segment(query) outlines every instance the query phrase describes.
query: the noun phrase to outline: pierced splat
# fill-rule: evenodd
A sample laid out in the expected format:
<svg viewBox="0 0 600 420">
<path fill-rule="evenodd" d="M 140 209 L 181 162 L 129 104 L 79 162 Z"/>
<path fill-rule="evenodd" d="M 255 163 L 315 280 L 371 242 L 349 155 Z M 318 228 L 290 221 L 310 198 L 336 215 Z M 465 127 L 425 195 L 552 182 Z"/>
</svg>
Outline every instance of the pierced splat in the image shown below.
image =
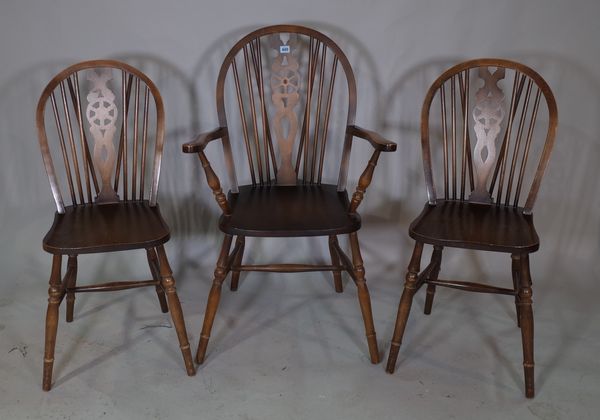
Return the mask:
<svg viewBox="0 0 600 420">
<path fill-rule="evenodd" d="M 295 38 L 291 38 L 289 34 L 283 34 L 273 35 L 271 39 L 271 45 L 277 53 L 271 68 L 272 72 L 271 79 L 272 101 L 276 108 L 276 113 L 272 123 L 280 153 L 280 163 L 276 175 L 277 185 L 296 185 L 297 174 L 292 164 L 292 154 L 293 146 L 298 130 L 298 121 L 295 111 L 299 101 L 300 77 L 298 70 L 299 65 L 295 55 Z"/>
<path fill-rule="evenodd" d="M 474 128 L 477 139 L 474 149 L 473 162 L 476 171 L 475 188 L 468 199 L 474 202 L 489 203 L 493 200 L 487 188 L 487 181 L 496 160 L 496 139 L 501 130 L 501 123 L 505 115 L 504 106 L 504 95 L 497 83 L 505 77 L 505 68 L 499 68 L 493 73 L 486 67 L 480 67 L 478 73 L 479 77 L 484 81 L 484 85 L 476 93 L 476 103 L 473 110 Z"/>
<path fill-rule="evenodd" d="M 112 79 L 112 70 L 105 68 L 97 71 L 92 69 L 88 73 L 87 78 L 93 85 L 87 97 L 88 103 L 86 110 L 86 115 L 94 141 L 93 156 L 94 163 L 100 172 L 102 183 L 101 190 L 96 199 L 97 202 L 114 202 L 119 200 L 119 196 L 111 185 L 111 176 L 114 170 L 116 158 L 116 153 L 113 141 L 116 130 L 116 121 L 118 113 L 115 103 L 115 94 L 107 87 L 107 82 Z"/>
</svg>

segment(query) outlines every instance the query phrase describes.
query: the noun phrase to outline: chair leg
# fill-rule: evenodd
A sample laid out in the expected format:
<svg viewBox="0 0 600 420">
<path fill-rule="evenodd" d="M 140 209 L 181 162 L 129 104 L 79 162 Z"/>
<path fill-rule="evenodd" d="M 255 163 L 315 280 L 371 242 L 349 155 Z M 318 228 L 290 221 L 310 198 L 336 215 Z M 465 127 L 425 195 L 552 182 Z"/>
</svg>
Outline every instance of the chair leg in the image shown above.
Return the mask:
<svg viewBox="0 0 600 420">
<path fill-rule="evenodd" d="M 68 260 L 67 267 L 67 271 L 71 273 L 66 284 L 66 288 L 71 288 L 76 286 L 77 270 L 77 255 L 69 255 Z M 75 294 L 74 292 L 66 292 L 66 322 L 71 322 L 73 321 Z"/>
<path fill-rule="evenodd" d="M 534 328 L 532 304 L 532 295 L 531 280 L 528 254 L 525 254 L 520 257 L 519 298 L 523 355 L 524 376 L 525 380 L 525 393 L 527 398 L 534 398 Z"/>
<path fill-rule="evenodd" d="M 153 279 L 162 283 L 161 281 L 161 277 L 158 258 L 155 250 L 151 248 L 146 249 L 148 262 Z M 164 288 L 163 288 L 162 284 L 157 284 L 155 288 L 160 305 L 162 313 L 168 313 L 168 306 Z"/>
<path fill-rule="evenodd" d="M 519 278 L 520 266 L 520 255 L 516 254 L 511 255 L 512 263 L 512 274 L 513 284 L 515 292 L 515 302 L 517 322 L 517 325 L 520 329 L 521 325 L 521 313 L 519 293 L 519 288 L 520 282 Z"/>
<path fill-rule="evenodd" d="M 239 248 L 236 254 L 233 262 L 233 266 L 237 266 L 241 265 L 244 251 L 245 247 L 245 236 L 238 236 L 236 240 L 237 244 Z M 230 286 L 230 291 L 238 291 L 238 286 L 240 274 L 239 270 L 232 270 L 232 274 Z"/>
<path fill-rule="evenodd" d="M 61 275 L 62 255 L 53 255 L 52 269 L 49 284 L 48 294 L 49 294 L 46 318 L 45 335 L 45 344 L 42 387 L 45 392 L 51 389 L 55 347 L 59 315 L 59 307 L 64 291 L 61 282 Z"/>
<path fill-rule="evenodd" d="M 225 279 L 229 269 L 228 264 L 229 249 L 231 245 L 232 239 L 232 235 L 225 235 L 225 236 L 214 273 L 213 283 L 209 294 L 202 329 L 200 336 L 196 357 L 197 363 L 202 364 L 204 360 L 207 347 L 212 327 L 218 306 L 220 298 L 222 284 Z"/>
<path fill-rule="evenodd" d="M 334 244 L 338 243 L 337 236 L 333 235 L 329 235 L 329 249 L 331 257 L 332 265 L 335 266 L 340 266 L 340 259 Z M 333 274 L 335 291 L 338 293 L 343 293 L 343 287 L 341 275 L 341 269 L 332 272 Z"/>
<path fill-rule="evenodd" d="M 371 362 L 375 364 L 379 363 L 379 355 L 372 313 L 370 297 L 365 278 L 365 271 L 359 245 L 357 233 L 354 232 L 349 235 L 352 254 L 353 266 L 353 270 L 358 291 L 358 296 L 366 333 Z"/>
<path fill-rule="evenodd" d="M 190 345 L 188 339 L 183 315 L 180 302 L 176 290 L 175 283 L 163 244 L 157 248 L 159 263 L 159 267 L 162 287 L 166 294 L 172 318 L 178 338 L 186 369 L 188 375 L 193 376 L 196 372 L 191 353 Z"/>
<path fill-rule="evenodd" d="M 417 289 L 418 274 L 420 270 L 420 264 L 423 248 L 423 243 L 416 242 L 406 276 L 405 283 L 398 310 L 396 322 L 391 344 L 386 370 L 389 373 L 394 373 L 395 366 L 403 336 L 409 315 L 414 295 Z"/>
<path fill-rule="evenodd" d="M 439 246 L 434 246 L 434 250 L 432 256 L 431 261 L 434 265 L 427 280 L 437 280 L 441 266 L 442 255 L 442 251 L 443 247 Z M 436 285 L 432 284 L 427 285 L 424 313 L 428 315 L 431 313 L 432 305 L 436 289 Z"/>
</svg>

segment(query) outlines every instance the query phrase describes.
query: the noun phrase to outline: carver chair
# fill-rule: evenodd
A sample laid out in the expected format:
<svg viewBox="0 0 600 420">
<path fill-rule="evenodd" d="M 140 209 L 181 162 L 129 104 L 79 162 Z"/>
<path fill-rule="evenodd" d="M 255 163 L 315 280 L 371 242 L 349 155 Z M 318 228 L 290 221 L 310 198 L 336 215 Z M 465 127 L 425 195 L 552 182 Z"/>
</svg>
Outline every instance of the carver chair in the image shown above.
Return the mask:
<svg viewBox="0 0 600 420">
<path fill-rule="evenodd" d="M 53 225 L 43 240 L 43 249 L 53 255 L 46 323 L 43 381 L 43 390 L 50 391 L 60 305 L 66 296 L 66 322 L 73 322 L 75 294 L 84 292 L 113 291 L 149 286 L 155 287 L 162 312 L 171 312 L 188 375 L 194 375 L 195 371 L 181 308 L 175 287 L 175 283 L 164 247 L 170 236 L 169 228 L 161 215 L 157 202 L 157 194 L 164 141 L 164 113 L 162 99 L 155 85 L 147 76 L 127 64 L 110 60 L 99 60 L 78 63 L 64 70 L 51 80 L 41 95 L 36 112 L 37 130 L 44 163 L 57 209 Z M 78 255 L 130 250 L 145 249 L 152 279 L 143 281 L 124 281 L 76 286 Z M 67 256 L 66 274 L 61 276 L 63 256 Z"/>
<path fill-rule="evenodd" d="M 430 314 L 437 285 L 471 292 L 492 293 L 514 296 L 518 323 L 522 337 L 526 397 L 534 397 L 534 375 L 532 289 L 529 264 L 529 254 L 539 249 L 539 240 L 533 222 L 532 210 L 554 142 L 557 123 L 557 108 L 552 92 L 540 75 L 523 64 L 501 59 L 480 59 L 461 63 L 444 72 L 433 84 L 426 95 L 421 114 L 421 140 L 428 200 L 423 211 L 410 225 L 409 234 L 416 242 L 410 262 L 400 303 L 386 371 L 393 373 L 401 342 L 415 293 L 422 285 L 427 284 L 424 314 Z M 491 251 L 511 254 L 513 288 L 498 287 L 487 284 L 438 279 L 444 247 Z M 419 270 L 424 243 L 434 246 L 431 261 L 423 271 Z M 438 197 L 436 186 L 441 184 L 444 197 Z M 436 167 L 433 161 L 442 161 Z"/>
<path fill-rule="evenodd" d="M 225 235 L 216 267 L 207 305 L 196 358 L 198 363 L 203 362 L 221 293 L 222 283 L 231 270 L 231 290 L 237 290 L 240 271 L 285 272 L 332 271 L 336 292 L 342 292 L 341 272 L 346 271 L 356 284 L 372 363 L 378 363 L 379 357 L 368 289 L 357 234 L 362 222 L 357 210 L 370 183 L 380 152 L 395 151 L 396 145 L 377 134 L 355 125 L 356 101 L 356 84 L 349 61 L 339 47 L 324 34 L 308 28 L 292 25 L 281 25 L 262 28 L 249 34 L 236 43 L 226 56 L 218 75 L 216 97 L 219 126 L 212 131 L 200 134 L 191 142 L 183 146 L 183 152 L 197 154 L 204 169 L 208 183 L 222 212 L 218 225 Z M 246 237 L 305 237 L 310 236 L 328 236 L 331 264 L 281 264 L 251 265 L 242 263 Z M 365 139 L 373 148 L 373 154 L 360 178 L 355 192 L 350 201 L 346 189 L 346 181 L 353 138 Z M 227 196 L 223 193 L 220 182 L 205 154 L 205 147 L 213 140 L 220 140 L 223 147 L 226 169 L 229 176 L 230 190 Z M 337 168 L 337 185 L 324 182 L 324 169 L 329 166 Z M 338 243 L 338 236 L 348 234 L 352 257 L 347 256 Z M 337 143 L 329 123 L 340 118 L 344 121 Z M 249 184 L 238 186 L 238 176 L 245 176 Z M 234 156 L 244 156 L 235 167 Z M 230 253 L 232 237 L 236 236 L 235 246 Z M 229 114 L 225 103 L 229 100 L 232 108 Z"/>
</svg>

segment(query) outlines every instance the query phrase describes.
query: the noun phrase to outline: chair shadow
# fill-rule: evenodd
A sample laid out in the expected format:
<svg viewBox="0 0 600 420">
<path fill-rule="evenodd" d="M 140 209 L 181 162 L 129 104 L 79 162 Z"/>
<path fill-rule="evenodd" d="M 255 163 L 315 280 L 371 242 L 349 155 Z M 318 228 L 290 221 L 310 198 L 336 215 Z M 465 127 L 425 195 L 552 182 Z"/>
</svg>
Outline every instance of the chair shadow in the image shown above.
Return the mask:
<svg viewBox="0 0 600 420">
<path fill-rule="evenodd" d="M 170 252 L 174 275 L 180 286 L 188 280 L 188 263 L 203 260 L 210 254 L 210 248 L 193 246 L 193 255 L 190 249 L 191 245 L 202 237 L 212 237 L 217 233 L 216 223 L 211 223 L 219 217 L 218 208 L 211 198 L 212 194 L 205 181 L 203 172 L 194 156 L 184 155 L 181 146 L 199 132 L 199 120 L 204 108 L 200 103 L 193 79 L 175 64 L 155 55 L 135 53 L 123 53 L 116 57 L 140 69 L 154 81 L 161 93 L 165 106 L 166 124 L 165 143 L 159 192 L 159 201 L 161 212 L 168 223 L 172 233 L 172 238 L 168 247 L 175 248 L 175 252 Z"/>
</svg>

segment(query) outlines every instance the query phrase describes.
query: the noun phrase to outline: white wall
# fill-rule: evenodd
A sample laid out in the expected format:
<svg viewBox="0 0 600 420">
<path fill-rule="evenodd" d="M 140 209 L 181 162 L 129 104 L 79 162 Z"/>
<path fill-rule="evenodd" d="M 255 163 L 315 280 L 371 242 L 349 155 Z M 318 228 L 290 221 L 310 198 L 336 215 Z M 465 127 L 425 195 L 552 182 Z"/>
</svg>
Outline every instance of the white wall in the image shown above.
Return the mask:
<svg viewBox="0 0 600 420">
<path fill-rule="evenodd" d="M 165 159 L 161 192 L 171 224 L 183 226 L 177 234 L 185 235 L 186 217 L 211 234 L 215 232 L 214 223 L 218 213 L 195 160 L 179 153 L 180 145 L 194 131 L 215 126 L 214 89 L 217 70 L 227 49 L 242 35 L 259 26 L 277 23 L 301 23 L 329 33 L 348 54 L 355 69 L 359 88 L 359 124 L 382 131 L 400 144 L 397 153 L 383 157 L 362 213 L 382 218 L 401 234 L 425 199 L 417 131 L 420 105 L 427 86 L 440 71 L 461 59 L 489 56 L 514 58 L 534 67 L 546 78 L 558 99 L 560 126 L 555 152 L 536 209 L 536 219 L 542 238 L 542 251 L 548 258 L 565 253 L 583 264 L 591 264 L 600 242 L 600 187 L 596 177 L 600 151 L 600 22 L 600 3 L 594 0 L 502 0 L 432 0 L 240 1 L 165 1 L 1 0 L 0 5 L 0 219 L 4 257 L 14 265 L 23 264 L 23 254 L 45 259 L 39 242 L 52 217 L 52 203 L 38 149 L 33 116 L 36 101 L 45 83 L 60 69 L 78 60 L 116 56 L 141 67 L 158 83 L 166 102 L 170 146 Z M 367 149 L 359 149 L 352 164 L 358 164 L 367 158 Z M 362 168 L 362 163 L 351 173 L 354 181 Z M 404 255 L 410 250 L 391 250 Z"/>
</svg>

